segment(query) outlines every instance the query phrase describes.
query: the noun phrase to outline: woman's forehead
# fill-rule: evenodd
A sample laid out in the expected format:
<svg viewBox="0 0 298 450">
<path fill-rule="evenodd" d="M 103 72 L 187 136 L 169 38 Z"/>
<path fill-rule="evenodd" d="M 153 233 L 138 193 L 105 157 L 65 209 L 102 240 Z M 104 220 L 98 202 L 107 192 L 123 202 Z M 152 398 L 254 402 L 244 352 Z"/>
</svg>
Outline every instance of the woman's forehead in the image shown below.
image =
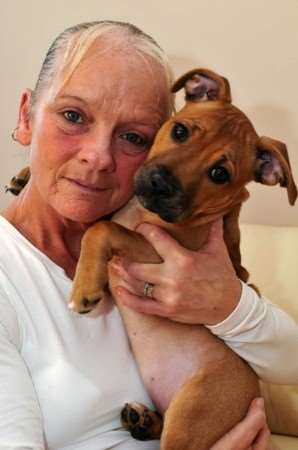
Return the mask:
<svg viewBox="0 0 298 450">
<path fill-rule="evenodd" d="M 63 97 L 76 97 L 91 105 L 107 103 L 111 102 L 110 107 L 121 107 L 122 102 L 136 104 L 140 108 L 156 110 L 163 110 L 168 106 L 169 93 L 165 76 L 161 67 L 152 59 L 145 59 L 136 52 L 117 51 L 108 52 L 107 50 L 98 46 L 90 48 L 78 66 L 73 72 L 67 81 L 55 94 L 55 99 L 60 99 Z"/>
<path fill-rule="evenodd" d="M 74 82 L 90 85 L 90 80 L 96 85 L 107 81 L 109 85 L 116 87 L 119 83 L 127 85 L 135 85 L 136 87 L 143 84 L 143 88 L 154 86 L 155 89 L 166 90 L 164 73 L 159 64 L 151 58 L 140 54 L 136 49 L 118 48 L 114 48 L 110 49 L 100 44 L 100 42 L 92 45 L 86 53 L 79 64 L 73 72 L 69 79 L 69 83 Z"/>
</svg>

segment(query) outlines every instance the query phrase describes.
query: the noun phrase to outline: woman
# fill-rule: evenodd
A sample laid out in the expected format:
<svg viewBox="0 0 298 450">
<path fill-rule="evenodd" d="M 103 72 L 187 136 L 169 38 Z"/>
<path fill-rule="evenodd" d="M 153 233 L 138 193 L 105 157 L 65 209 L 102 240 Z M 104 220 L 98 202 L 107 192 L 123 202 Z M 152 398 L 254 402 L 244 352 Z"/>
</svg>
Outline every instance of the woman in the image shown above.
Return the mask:
<svg viewBox="0 0 298 450">
<path fill-rule="evenodd" d="M 118 312 L 115 307 L 105 315 L 96 318 L 71 314 L 67 305 L 83 233 L 90 224 L 120 208 L 132 194 L 132 177 L 142 163 L 158 129 L 171 112 L 172 100 L 168 93 L 171 82 L 170 72 L 164 55 L 152 39 L 131 25 L 109 22 L 81 24 L 62 33 L 49 50 L 34 91 L 26 90 L 21 97 L 18 125 L 14 134 L 19 143 L 31 148 L 30 161 L 31 177 L 27 186 L 3 213 L 0 222 L 1 306 L 0 337 L 1 352 L 0 361 L 0 448 L 65 449 L 79 450 L 96 449 L 158 449 L 158 441 L 136 442 L 120 427 L 119 414 L 124 403 L 132 399 L 150 404 L 128 344 Z M 216 299 L 220 313 L 213 317 L 204 304 L 194 312 L 189 305 L 184 305 L 185 313 L 177 310 L 171 319 L 212 325 L 214 332 L 232 318 L 235 327 L 242 319 L 239 309 L 240 286 L 225 250 L 219 228 L 216 224 L 206 252 L 191 255 L 198 262 L 203 258 L 206 269 L 195 265 L 196 276 L 186 292 L 184 287 L 175 302 L 190 294 L 198 297 L 197 290 L 203 285 L 206 305 L 214 293 L 205 281 L 204 270 L 212 270 L 231 299 L 228 307 L 222 305 L 220 297 Z M 167 286 L 164 280 L 172 277 L 170 261 L 166 257 L 153 281 L 141 266 L 118 267 L 123 271 L 125 282 L 119 293 L 120 300 L 138 309 L 137 297 L 145 313 L 165 313 L 146 309 L 143 294 L 145 280 L 160 287 L 153 293 L 160 307 L 164 307 L 164 290 L 172 297 L 177 285 Z M 252 405 L 245 420 L 214 446 L 214 450 L 267 449 L 269 435 L 262 404 L 256 400 Z M 239 351 L 269 378 L 272 354 L 279 361 L 290 346 L 296 331 L 289 317 L 276 312 L 287 333 L 285 338 L 270 337 L 279 350 L 272 350 L 265 339 L 259 346 L 270 353 L 259 367 L 260 353 L 248 343 Z M 157 229 L 144 226 L 141 230 L 159 250 L 185 254 L 185 250 Z M 264 311 L 256 308 L 255 315 L 262 318 L 261 325 L 256 324 L 256 335 L 264 325 Z M 282 371 L 281 379 L 294 377 L 295 367 Z M 182 267 L 177 280 L 186 276 L 189 267 Z M 241 297 L 247 294 L 245 285 Z M 281 371 L 272 367 L 273 374 Z"/>
</svg>

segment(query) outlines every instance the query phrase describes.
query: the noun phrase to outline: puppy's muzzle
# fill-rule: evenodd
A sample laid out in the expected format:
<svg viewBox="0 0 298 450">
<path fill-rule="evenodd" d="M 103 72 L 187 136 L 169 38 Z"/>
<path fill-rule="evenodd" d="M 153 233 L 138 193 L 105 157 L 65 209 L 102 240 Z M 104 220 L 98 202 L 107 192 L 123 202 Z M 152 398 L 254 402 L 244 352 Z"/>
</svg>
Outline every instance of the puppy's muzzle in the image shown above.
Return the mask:
<svg viewBox="0 0 298 450">
<path fill-rule="evenodd" d="M 165 166 L 161 165 L 146 165 L 138 173 L 135 180 L 135 192 L 138 199 L 145 208 L 159 215 L 162 220 L 169 222 L 176 222 L 182 219 L 187 208 L 185 195 L 179 179 Z"/>
</svg>

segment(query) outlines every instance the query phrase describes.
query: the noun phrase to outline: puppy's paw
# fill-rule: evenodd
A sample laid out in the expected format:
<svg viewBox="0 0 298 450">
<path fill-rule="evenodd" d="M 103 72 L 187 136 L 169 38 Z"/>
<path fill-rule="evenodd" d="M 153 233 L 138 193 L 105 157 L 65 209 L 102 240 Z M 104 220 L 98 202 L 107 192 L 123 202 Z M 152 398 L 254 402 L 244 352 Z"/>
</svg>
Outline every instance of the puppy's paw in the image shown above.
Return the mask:
<svg viewBox="0 0 298 450">
<path fill-rule="evenodd" d="M 162 418 L 160 414 L 156 411 L 150 411 L 145 405 L 135 402 L 125 405 L 121 413 L 121 418 L 122 424 L 125 429 L 130 432 L 133 438 L 143 441 L 148 440 L 159 439 L 162 429 Z"/>
<path fill-rule="evenodd" d="M 101 290 L 94 291 L 89 293 L 85 288 L 85 290 L 79 289 L 74 288 L 73 292 L 70 299 L 69 305 L 69 309 L 80 314 L 86 314 L 91 312 L 105 296 L 105 292 Z"/>
</svg>

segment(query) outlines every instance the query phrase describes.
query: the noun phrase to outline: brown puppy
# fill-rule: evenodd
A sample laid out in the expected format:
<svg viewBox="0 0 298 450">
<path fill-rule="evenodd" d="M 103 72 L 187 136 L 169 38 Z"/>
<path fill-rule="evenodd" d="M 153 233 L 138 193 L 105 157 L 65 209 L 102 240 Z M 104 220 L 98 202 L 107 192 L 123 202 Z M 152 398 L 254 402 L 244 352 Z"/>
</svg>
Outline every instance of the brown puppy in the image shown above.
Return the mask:
<svg viewBox="0 0 298 450">
<path fill-rule="evenodd" d="M 279 184 L 287 188 L 290 205 L 294 204 L 297 194 L 285 145 L 267 137 L 258 137 L 251 123 L 241 111 L 232 105 L 228 81 L 209 70 L 198 69 L 184 75 L 173 87 L 174 92 L 185 86 L 186 106 L 163 125 L 157 136 L 146 162 L 137 174 L 135 183 L 136 195 L 125 208 L 114 217 L 112 222 L 100 222 L 89 229 L 83 239 L 81 255 L 77 268 L 71 300 L 72 309 L 81 313 L 90 311 L 104 296 L 108 280 L 112 291 L 117 282 L 112 273 L 108 274 L 108 261 L 115 255 L 120 255 L 139 262 L 160 262 L 160 258 L 142 236 L 133 231 L 141 222 L 151 222 L 162 226 L 182 244 L 189 249 L 198 249 L 206 241 L 210 224 L 221 215 L 224 219 L 224 238 L 237 274 L 245 282 L 248 278 L 248 273 L 240 264 L 238 215 L 242 202 L 249 197 L 245 185 L 252 180 L 271 185 Z M 161 450 L 207 449 L 243 417 L 251 400 L 258 392 L 257 380 L 251 369 L 219 340 L 214 337 L 203 327 L 173 323 L 166 319 L 138 314 L 119 305 L 132 347 L 140 366 L 144 382 L 152 398 L 161 413 L 167 410 L 161 440 Z M 161 429 L 160 420 L 141 406 L 134 404 L 123 410 L 123 421 L 138 439 L 157 438 Z M 150 361 L 145 361 L 141 352 L 146 346 L 146 358 L 151 355 Z"/>
<path fill-rule="evenodd" d="M 108 262 L 115 254 L 139 262 L 159 263 L 161 259 L 145 239 L 133 230 L 142 222 L 154 223 L 163 227 L 184 246 L 194 250 L 200 248 L 206 241 L 211 223 L 219 217 L 224 217 L 224 237 L 233 264 L 240 279 L 247 281 L 248 273 L 241 265 L 238 219 L 241 203 L 249 197 L 245 185 L 252 180 L 271 185 L 278 184 L 287 188 L 290 205 L 295 203 L 297 193 L 285 145 L 272 139 L 258 136 L 246 116 L 231 103 L 230 89 L 227 80 L 208 70 L 197 69 L 184 75 L 173 87 L 174 92 L 184 87 L 186 92 L 186 106 L 164 124 L 159 133 L 145 163 L 136 176 L 136 196 L 119 212 L 113 217 L 113 222 L 99 222 L 90 228 L 84 236 L 71 299 L 71 308 L 79 313 L 90 312 L 106 294 L 106 286 L 108 282 L 111 290 L 118 284 L 114 273 L 108 270 Z M 166 411 L 161 439 L 161 450 L 205 450 L 244 417 L 251 399 L 258 395 L 258 381 L 252 370 L 222 342 L 209 333 L 205 327 L 175 323 L 163 318 L 143 315 L 119 306 L 135 356 L 148 392 L 161 414 Z M 123 422 L 137 439 L 158 438 L 162 427 L 160 415 L 149 412 L 143 405 L 134 404 L 126 406 L 122 414 Z"/>
</svg>

